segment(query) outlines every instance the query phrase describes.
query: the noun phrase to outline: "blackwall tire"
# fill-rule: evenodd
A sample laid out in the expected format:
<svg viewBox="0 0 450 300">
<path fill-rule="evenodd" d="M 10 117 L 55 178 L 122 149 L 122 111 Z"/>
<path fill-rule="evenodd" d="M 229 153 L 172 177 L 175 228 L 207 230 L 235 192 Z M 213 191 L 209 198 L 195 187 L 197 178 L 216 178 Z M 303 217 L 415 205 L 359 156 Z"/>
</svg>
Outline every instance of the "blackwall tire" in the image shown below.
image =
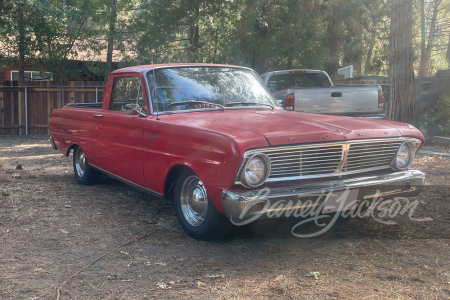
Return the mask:
<svg viewBox="0 0 450 300">
<path fill-rule="evenodd" d="M 88 161 L 84 153 L 80 147 L 74 148 L 73 157 L 73 165 L 75 177 L 78 183 L 84 185 L 90 185 L 95 184 L 98 180 L 100 173 L 89 165 Z"/>
<path fill-rule="evenodd" d="M 174 200 L 177 217 L 181 226 L 185 231 L 189 235 L 195 239 L 200 240 L 205 240 L 218 239 L 224 237 L 228 232 L 232 225 L 226 217 L 218 211 L 214 204 L 207 193 L 205 188 L 201 180 L 193 171 L 186 169 L 180 173 L 175 183 L 174 194 Z"/>
</svg>

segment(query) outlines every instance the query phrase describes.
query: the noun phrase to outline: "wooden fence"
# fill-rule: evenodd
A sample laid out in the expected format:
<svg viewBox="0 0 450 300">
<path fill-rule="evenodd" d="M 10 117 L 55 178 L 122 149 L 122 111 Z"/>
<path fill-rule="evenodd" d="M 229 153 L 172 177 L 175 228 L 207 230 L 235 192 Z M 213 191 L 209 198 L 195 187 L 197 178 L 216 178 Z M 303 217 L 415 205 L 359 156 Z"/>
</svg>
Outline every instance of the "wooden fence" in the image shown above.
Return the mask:
<svg viewBox="0 0 450 300">
<path fill-rule="evenodd" d="M 26 81 L 22 82 L 14 81 L 0 81 L 0 135 L 50 135 L 49 122 L 53 109 L 61 108 L 68 103 L 87 103 L 102 102 L 104 97 L 105 88 L 106 82 L 92 82 L 72 81 L 68 82 L 46 81 Z"/>
</svg>

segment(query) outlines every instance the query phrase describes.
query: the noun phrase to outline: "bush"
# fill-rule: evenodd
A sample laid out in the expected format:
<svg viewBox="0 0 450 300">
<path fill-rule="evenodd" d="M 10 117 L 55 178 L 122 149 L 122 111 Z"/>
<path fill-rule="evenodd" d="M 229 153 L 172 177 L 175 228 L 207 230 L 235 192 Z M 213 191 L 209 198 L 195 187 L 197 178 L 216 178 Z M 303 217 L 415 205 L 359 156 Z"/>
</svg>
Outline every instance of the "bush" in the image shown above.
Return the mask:
<svg viewBox="0 0 450 300">
<path fill-rule="evenodd" d="M 432 136 L 439 135 L 450 136 L 450 95 L 443 95 L 438 100 L 435 107 L 430 109 L 423 117 L 418 123 L 419 127 L 424 127 L 427 129 L 427 133 Z"/>
</svg>

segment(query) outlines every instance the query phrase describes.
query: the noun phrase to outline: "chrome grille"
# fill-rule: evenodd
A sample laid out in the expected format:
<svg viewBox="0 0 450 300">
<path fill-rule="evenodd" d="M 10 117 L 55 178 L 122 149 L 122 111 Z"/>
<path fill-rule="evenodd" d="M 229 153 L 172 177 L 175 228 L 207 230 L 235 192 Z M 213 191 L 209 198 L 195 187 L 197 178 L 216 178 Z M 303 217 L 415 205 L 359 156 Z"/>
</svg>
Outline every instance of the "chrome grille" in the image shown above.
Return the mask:
<svg viewBox="0 0 450 300">
<path fill-rule="evenodd" d="M 390 139 L 362 140 L 318 144 L 300 145 L 289 147 L 278 147 L 258 149 L 247 151 L 243 162 L 235 180 L 239 184 L 238 176 L 250 155 L 256 153 L 264 153 L 271 159 L 271 171 L 266 182 L 272 182 L 290 180 L 331 177 L 391 168 L 390 164 L 398 148 L 403 142 L 408 140 L 414 143 L 416 150 L 420 145 L 421 141 L 413 138 L 394 138 Z"/>
<path fill-rule="evenodd" d="M 337 168 L 341 159 L 342 153 L 342 145 L 334 145 L 336 146 L 310 148 L 287 151 L 284 150 L 264 153 L 267 154 L 271 161 L 271 172 L 268 179 L 275 178 L 297 176 L 304 176 L 321 174 L 326 173 L 333 173 Z"/>
<path fill-rule="evenodd" d="M 398 148 L 403 141 L 383 141 L 385 142 L 364 143 L 360 143 L 350 144 L 350 145 L 347 157 L 347 163 L 344 167 L 342 172 L 351 172 L 360 170 L 362 171 L 369 168 L 388 167 L 390 164 Z"/>
</svg>

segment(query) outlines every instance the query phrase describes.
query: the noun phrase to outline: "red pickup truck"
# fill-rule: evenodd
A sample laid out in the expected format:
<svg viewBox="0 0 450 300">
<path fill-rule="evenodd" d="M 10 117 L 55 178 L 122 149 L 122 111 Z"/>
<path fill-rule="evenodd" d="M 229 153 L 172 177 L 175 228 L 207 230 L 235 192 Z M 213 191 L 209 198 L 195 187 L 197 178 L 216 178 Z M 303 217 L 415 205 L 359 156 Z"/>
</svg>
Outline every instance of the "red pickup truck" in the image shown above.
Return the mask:
<svg viewBox="0 0 450 300">
<path fill-rule="evenodd" d="M 281 108 L 255 72 L 248 68 L 225 65 L 195 64 L 167 64 L 130 67 L 112 72 L 109 77 L 104 102 L 90 104 L 69 104 L 62 108 L 54 110 L 50 121 L 52 146 L 67 156 L 73 151 L 73 166 L 76 179 L 80 184 L 93 184 L 102 173 L 131 185 L 154 196 L 173 201 L 180 224 L 189 235 L 197 239 L 209 239 L 221 236 L 230 228 L 231 223 L 242 224 L 257 217 L 275 217 L 285 208 L 272 204 L 297 199 L 289 209 L 301 209 L 305 206 L 301 199 L 325 192 L 351 190 L 356 201 L 374 197 L 376 189 L 380 196 L 415 196 L 421 191 L 425 176 L 420 171 L 407 169 L 425 141 L 420 132 L 411 125 L 388 121 L 288 112 Z M 321 205 L 325 199 L 319 197 L 315 205 Z M 264 198 L 253 202 L 264 190 Z"/>
</svg>

